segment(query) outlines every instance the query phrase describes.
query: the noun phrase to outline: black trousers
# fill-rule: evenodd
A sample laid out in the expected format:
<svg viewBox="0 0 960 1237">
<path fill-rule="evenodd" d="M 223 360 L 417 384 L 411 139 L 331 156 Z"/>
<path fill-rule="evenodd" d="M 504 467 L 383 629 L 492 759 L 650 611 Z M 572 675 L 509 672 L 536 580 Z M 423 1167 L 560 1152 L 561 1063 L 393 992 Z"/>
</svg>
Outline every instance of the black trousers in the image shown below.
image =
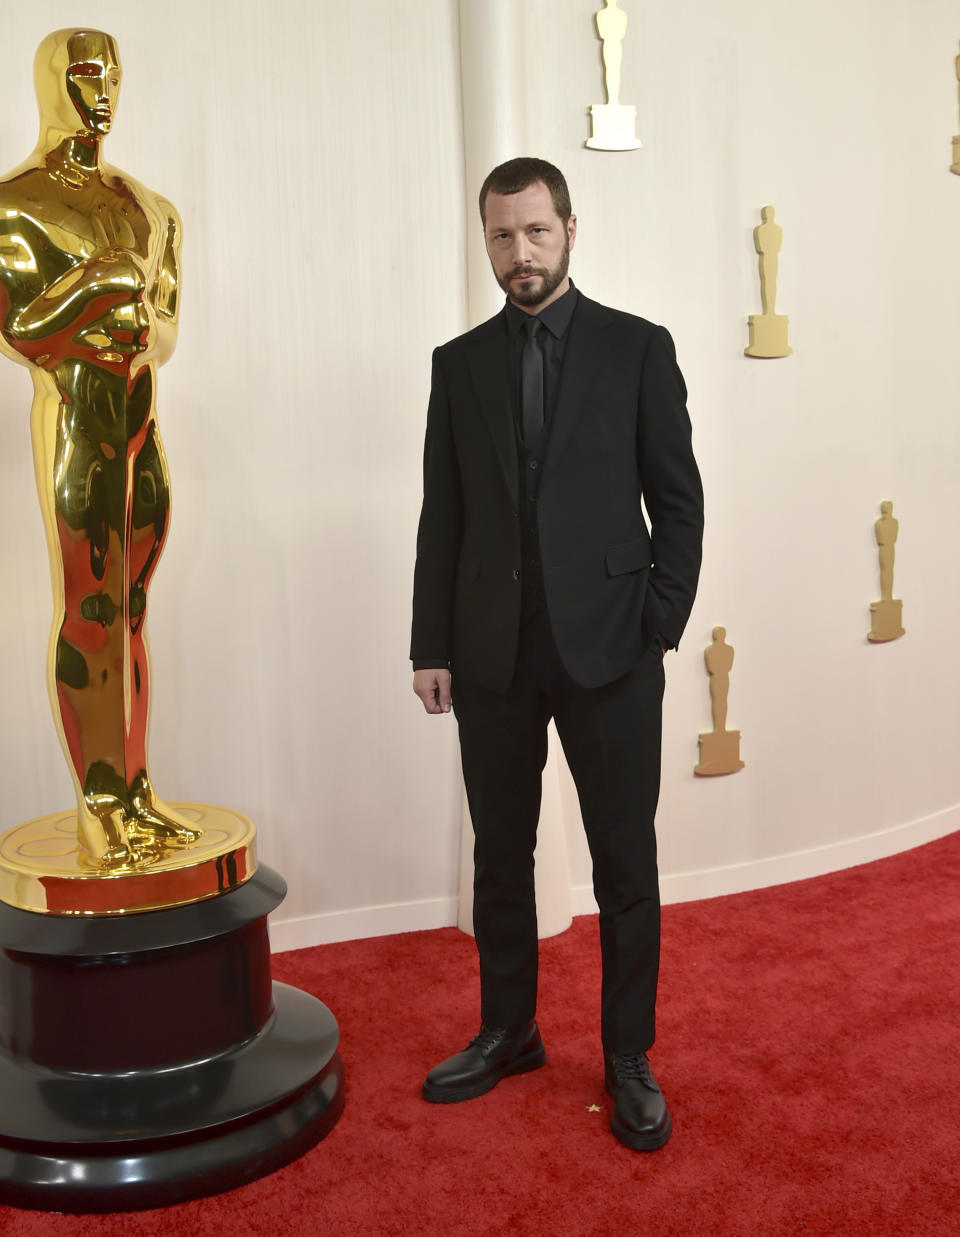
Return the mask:
<svg viewBox="0 0 960 1237">
<path fill-rule="evenodd" d="M 516 669 L 510 689 L 502 694 L 453 678 L 453 706 L 458 721 L 464 777 L 475 837 L 474 924 L 480 962 L 483 1023 L 495 1026 L 517 1026 L 535 1017 L 538 951 L 534 877 L 534 852 L 541 797 L 541 775 L 547 759 L 547 727 L 552 716 L 575 782 L 592 859 L 594 889 L 599 908 L 602 967 L 601 1027 L 604 1050 L 625 1054 L 646 1051 L 654 1042 L 656 993 L 659 963 L 660 911 L 654 821 L 660 782 L 661 713 L 664 677 L 661 650 L 653 643 L 629 674 L 597 689 L 582 689 L 565 673 L 554 643 L 544 607 L 522 628 Z"/>
</svg>

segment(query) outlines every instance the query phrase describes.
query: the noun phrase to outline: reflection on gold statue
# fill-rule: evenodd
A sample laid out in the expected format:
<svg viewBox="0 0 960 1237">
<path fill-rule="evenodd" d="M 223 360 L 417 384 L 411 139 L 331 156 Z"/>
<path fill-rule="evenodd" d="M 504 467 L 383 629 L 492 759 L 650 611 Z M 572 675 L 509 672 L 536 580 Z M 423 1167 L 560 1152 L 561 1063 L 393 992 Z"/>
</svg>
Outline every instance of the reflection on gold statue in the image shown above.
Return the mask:
<svg viewBox="0 0 960 1237">
<path fill-rule="evenodd" d="M 740 732 L 726 730 L 729 678 L 734 658 L 734 650 L 726 641 L 726 629 L 719 626 L 713 629 L 711 645 L 705 650 L 704 659 L 709 678 L 713 731 L 699 735 L 700 761 L 693 772 L 700 776 L 712 776 L 737 772 L 745 766 L 739 755 Z"/>
<path fill-rule="evenodd" d="M 28 366 L 33 380 L 32 431 L 36 472 L 50 550 L 55 602 L 47 678 L 58 728 L 77 791 L 79 841 L 101 870 L 137 870 L 173 848 L 189 847 L 202 837 L 195 824 L 157 799 L 146 768 L 150 673 L 145 634 L 147 590 L 167 533 L 169 510 L 168 472 L 156 421 L 156 370 L 173 352 L 177 329 L 180 223 L 172 204 L 102 160 L 101 145 L 112 126 L 122 75 L 115 41 L 100 31 L 62 30 L 45 37 L 35 57 L 35 79 L 41 114 L 40 138 L 33 155 L 0 182 L 0 330 L 2 351 Z"/>
<path fill-rule="evenodd" d="M 627 14 L 618 7 L 618 0 L 605 0 L 605 7 L 594 14 L 597 32 L 601 40 L 607 104 L 594 104 L 591 108 L 592 135 L 585 145 L 591 149 L 610 150 L 627 150 L 639 148 L 642 143 L 635 137 L 636 107 L 619 103 L 623 43 L 628 23 Z"/>
<path fill-rule="evenodd" d="M 881 600 L 871 604 L 871 630 L 867 637 L 874 642 L 884 642 L 898 638 L 906 633 L 902 623 L 902 600 L 893 599 L 893 581 L 896 542 L 900 525 L 893 515 L 893 502 L 884 500 L 881 504 L 881 516 L 875 523 L 875 536 L 878 548 L 881 589 Z"/>
<path fill-rule="evenodd" d="M 744 353 L 750 357 L 771 358 L 788 356 L 793 352 L 787 340 L 788 328 L 788 316 L 777 314 L 775 309 L 778 271 L 778 257 L 782 242 L 782 228 L 775 221 L 774 206 L 764 206 L 761 211 L 762 223 L 754 229 L 754 242 L 759 260 L 762 314 L 749 316 L 749 344 Z"/>
</svg>

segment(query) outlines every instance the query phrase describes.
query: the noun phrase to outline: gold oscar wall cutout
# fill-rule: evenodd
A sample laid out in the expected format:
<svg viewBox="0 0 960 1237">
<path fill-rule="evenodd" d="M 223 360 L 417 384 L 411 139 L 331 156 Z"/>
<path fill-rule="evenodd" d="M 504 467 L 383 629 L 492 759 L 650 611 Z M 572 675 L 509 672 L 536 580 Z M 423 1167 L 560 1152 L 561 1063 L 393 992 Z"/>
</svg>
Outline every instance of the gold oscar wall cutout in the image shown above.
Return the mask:
<svg viewBox="0 0 960 1237">
<path fill-rule="evenodd" d="M 596 29 L 601 40 L 607 103 L 592 105 L 590 109 L 592 134 L 585 144 L 589 149 L 621 151 L 640 148 L 642 144 L 636 136 L 636 106 L 620 104 L 619 97 L 623 43 L 628 23 L 627 15 L 618 5 L 618 0 L 605 0 L 605 7 L 595 14 Z"/>
<path fill-rule="evenodd" d="M 699 776 L 714 776 L 735 773 L 745 767 L 739 753 L 740 730 L 726 730 L 730 672 L 734 659 L 734 649 L 726 641 L 726 629 L 719 626 L 712 630 L 712 643 L 706 648 L 704 656 L 709 682 L 713 730 L 699 735 L 700 760 L 693 772 Z"/>
<path fill-rule="evenodd" d="M 960 175 L 960 135 L 955 135 L 952 140 L 953 160 L 950 169 L 951 172 Z M 958 81 L 958 102 L 960 102 L 960 53 L 955 57 L 955 70 Z"/>
<path fill-rule="evenodd" d="M 744 355 L 757 358 L 776 358 L 789 356 L 793 351 L 788 342 L 788 316 L 777 314 L 775 310 L 779 253 L 782 242 L 782 229 L 775 221 L 775 207 L 767 205 L 761 209 L 762 223 L 754 229 L 754 243 L 759 259 L 762 314 L 749 316 L 749 342 Z"/>
<path fill-rule="evenodd" d="M 899 529 L 898 521 L 893 517 L 893 502 L 884 500 L 880 505 L 881 514 L 874 527 L 878 551 L 881 591 L 881 601 L 871 603 L 871 630 L 868 634 L 868 639 L 873 642 L 885 642 L 896 639 L 905 634 L 902 624 L 902 600 L 893 599 L 895 547 Z"/>
<path fill-rule="evenodd" d="M 28 909 L 104 914 L 195 900 L 241 883 L 255 871 L 254 828 L 244 816 L 207 805 L 168 805 L 156 795 L 147 767 L 150 668 L 146 638 L 147 592 L 167 535 L 170 509 L 169 474 L 156 416 L 157 370 L 175 350 L 180 296 L 180 218 L 169 201 L 103 160 L 102 146 L 113 125 L 122 76 L 116 40 L 97 30 L 60 30 L 42 40 L 33 63 L 42 123 L 34 153 L 0 181 L 0 351 L 28 367 L 33 383 L 31 426 L 36 477 L 46 530 L 55 600 L 46 676 L 55 721 L 74 784 L 78 809 L 13 828 L 0 839 L 0 898 Z"/>
</svg>

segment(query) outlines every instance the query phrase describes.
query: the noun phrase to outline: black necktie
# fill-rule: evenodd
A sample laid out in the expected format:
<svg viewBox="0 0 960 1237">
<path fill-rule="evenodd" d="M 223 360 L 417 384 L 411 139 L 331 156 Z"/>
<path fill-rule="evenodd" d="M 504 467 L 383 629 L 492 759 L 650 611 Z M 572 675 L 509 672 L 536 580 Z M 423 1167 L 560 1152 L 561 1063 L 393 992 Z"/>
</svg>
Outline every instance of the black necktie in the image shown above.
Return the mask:
<svg viewBox="0 0 960 1237">
<path fill-rule="evenodd" d="M 531 316 L 524 322 L 525 336 L 521 357 L 521 393 L 522 433 L 525 442 L 529 444 L 540 434 L 544 423 L 544 388 L 543 357 L 537 336 L 542 324 L 537 317 Z"/>
</svg>

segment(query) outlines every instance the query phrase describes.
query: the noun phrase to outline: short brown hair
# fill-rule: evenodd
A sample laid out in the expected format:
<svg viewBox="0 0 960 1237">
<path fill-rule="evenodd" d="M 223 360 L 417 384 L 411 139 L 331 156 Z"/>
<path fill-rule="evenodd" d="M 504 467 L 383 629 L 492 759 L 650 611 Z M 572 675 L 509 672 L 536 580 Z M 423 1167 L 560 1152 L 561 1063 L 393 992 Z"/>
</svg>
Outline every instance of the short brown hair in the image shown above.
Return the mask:
<svg viewBox="0 0 960 1237">
<path fill-rule="evenodd" d="M 488 193 L 492 192 L 503 195 L 515 194 L 538 182 L 542 182 L 549 190 L 555 212 L 566 226 L 572 212 L 569 190 L 563 174 L 553 165 L 542 159 L 531 157 L 518 157 L 497 166 L 488 175 L 482 185 L 479 196 L 479 206 L 482 223 L 486 222 L 485 204 Z"/>
</svg>

